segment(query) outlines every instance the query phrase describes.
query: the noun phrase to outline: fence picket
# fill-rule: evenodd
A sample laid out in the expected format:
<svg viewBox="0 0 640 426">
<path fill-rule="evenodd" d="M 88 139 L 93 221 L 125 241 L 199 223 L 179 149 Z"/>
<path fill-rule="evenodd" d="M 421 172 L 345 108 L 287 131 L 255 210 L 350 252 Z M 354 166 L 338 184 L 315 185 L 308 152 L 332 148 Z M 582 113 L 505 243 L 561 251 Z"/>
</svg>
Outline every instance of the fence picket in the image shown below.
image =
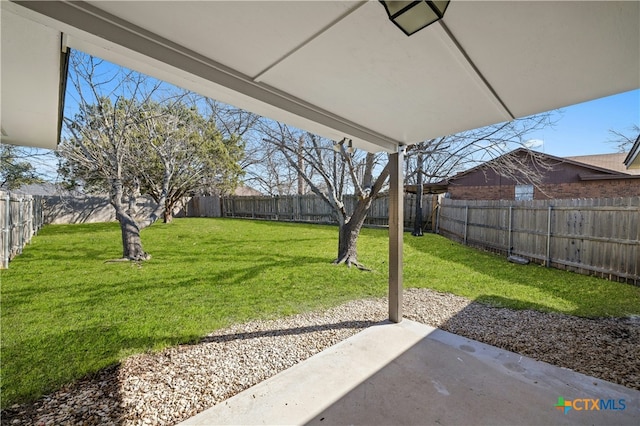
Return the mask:
<svg viewBox="0 0 640 426">
<path fill-rule="evenodd" d="M 1 260 L 0 269 L 7 269 L 11 260 L 22 252 L 23 247 L 30 242 L 32 238 L 42 226 L 44 221 L 43 210 L 42 206 L 43 202 L 42 197 L 12 193 L 10 192 L 0 191 L 0 224 L 1 228 L 0 237 L 2 241 L 0 243 L 0 258 Z"/>
<path fill-rule="evenodd" d="M 592 274 L 614 280 L 625 281 L 640 286 L 639 266 L 640 258 L 640 196 L 627 198 L 605 199 L 555 200 L 529 202 L 473 201 L 444 199 L 440 206 L 438 229 L 442 235 L 463 242 L 467 234 L 469 244 L 493 251 L 522 256 L 536 262 L 585 274 Z M 500 223 L 496 220 L 501 208 L 510 208 L 510 238 L 497 239 L 491 230 L 500 231 Z M 464 221 L 464 210 L 473 210 L 468 221 Z"/>
<path fill-rule="evenodd" d="M 434 196 L 428 194 L 423 197 L 423 221 L 425 230 L 435 230 L 443 236 L 500 253 L 518 255 L 539 263 L 586 274 L 590 274 L 640 285 L 640 197 L 601 199 L 514 201 L 471 201 L 444 199 L 439 206 Z M 333 209 L 315 195 L 274 197 L 194 197 L 186 204 L 183 215 L 190 217 L 233 217 L 323 223 L 337 223 Z M 42 226 L 45 215 L 42 197 L 20 195 L 0 191 L 0 255 L 1 267 L 6 268 L 9 262 Z M 373 201 L 365 224 L 371 226 L 388 226 L 389 199 L 381 197 Z M 404 229 L 412 229 L 415 216 L 415 194 L 404 194 Z M 357 202 L 355 195 L 344 198 L 345 209 L 352 211 Z M 25 244 L 18 244 L 21 238 Z"/>
</svg>

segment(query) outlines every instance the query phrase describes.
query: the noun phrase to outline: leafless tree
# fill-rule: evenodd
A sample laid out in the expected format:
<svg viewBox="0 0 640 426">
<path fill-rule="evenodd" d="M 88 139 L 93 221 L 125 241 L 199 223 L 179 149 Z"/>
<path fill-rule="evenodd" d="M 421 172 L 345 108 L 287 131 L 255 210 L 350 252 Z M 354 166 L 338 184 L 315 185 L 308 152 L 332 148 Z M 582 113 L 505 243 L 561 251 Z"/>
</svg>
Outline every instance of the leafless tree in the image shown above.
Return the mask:
<svg viewBox="0 0 640 426">
<path fill-rule="evenodd" d="M 520 184 L 530 184 L 540 189 L 545 172 L 552 166 L 542 156 L 534 151 L 529 152 L 529 161 L 525 161 L 521 156 L 508 154 L 516 148 L 527 147 L 527 135 L 540 129 L 553 125 L 550 112 L 519 119 L 429 140 L 410 146 L 407 151 L 406 162 L 406 182 L 415 183 L 417 188 L 416 219 L 413 236 L 422 236 L 422 204 L 423 184 L 441 182 L 461 171 L 483 164 L 497 173 Z M 488 162 L 498 157 L 501 157 L 499 162 Z"/>
<path fill-rule="evenodd" d="M 280 153 L 286 161 L 287 167 L 296 171 L 298 176 L 303 178 L 310 190 L 330 205 L 340 226 L 338 249 L 338 254 L 334 262 L 363 267 L 357 260 L 357 239 L 372 202 L 385 187 L 389 173 L 388 156 L 384 154 L 363 153 L 359 151 L 351 152 L 346 141 L 336 143 L 289 127 L 279 123 L 270 122 L 263 130 L 266 141 Z M 502 174 L 518 181 L 540 185 L 543 173 L 550 167 L 534 154 L 534 170 L 530 170 L 529 164 L 517 156 L 503 155 L 517 146 L 524 146 L 527 134 L 550 125 L 550 114 L 543 114 L 427 141 L 409 147 L 407 151 L 406 169 L 407 181 L 439 182 L 462 170 L 502 155 L 504 160 L 499 164 L 491 164 Z M 352 210 L 348 210 L 343 198 L 347 194 L 356 194 L 358 201 Z"/>
<path fill-rule="evenodd" d="M 242 156 L 241 138 L 235 134 L 225 139 L 217 129 L 215 117 L 207 118 L 200 114 L 196 104 L 187 104 L 190 94 L 135 72 L 111 66 L 103 66 L 103 61 L 75 51 L 71 58 L 70 76 L 72 103 L 76 110 L 67 113 L 64 120 L 65 130 L 59 150 L 61 162 L 59 170 L 70 186 L 80 186 L 89 192 L 101 191 L 107 192 L 121 227 L 124 259 L 140 261 L 150 257 L 143 249 L 139 230 L 152 224 L 161 216 L 170 221 L 173 208 L 180 199 L 196 188 L 216 188 L 223 191 L 235 186 L 241 170 L 237 162 Z M 150 195 L 158 205 L 150 214 L 140 217 L 135 210 L 135 201 L 142 193 Z"/>
<path fill-rule="evenodd" d="M 286 160 L 289 166 L 297 172 L 297 177 L 303 179 L 309 189 L 331 207 L 339 226 L 338 254 L 333 263 L 351 265 L 363 269 L 367 269 L 357 261 L 357 242 L 359 234 L 372 202 L 380 193 L 386 183 L 389 172 L 386 160 L 386 154 L 376 154 L 351 151 L 346 141 L 335 143 L 312 134 L 294 129 L 283 124 L 273 122 L 264 129 L 265 142 L 276 148 Z M 344 201 L 347 194 L 355 194 L 359 199 L 351 211 Z"/>
<path fill-rule="evenodd" d="M 120 224 L 123 247 L 123 259 L 140 261 L 148 259 L 149 255 L 143 249 L 139 231 L 156 221 L 164 208 L 166 190 L 162 195 L 156 209 L 148 216 L 138 221 L 135 217 L 135 201 L 140 192 L 140 180 L 133 165 L 141 159 L 136 154 L 136 134 L 147 118 L 143 107 L 159 89 L 159 83 L 153 84 L 139 74 L 121 69 L 104 74 L 101 60 L 83 54 L 73 54 L 71 58 L 70 82 L 73 86 L 73 95 L 77 108 L 72 117 L 64 118 L 65 134 L 60 145 L 61 171 L 73 185 L 82 184 L 88 191 L 106 188 L 110 201 L 116 212 L 116 218 Z M 164 189 L 169 185 L 165 182 Z"/>
<path fill-rule="evenodd" d="M 278 149 L 275 145 L 269 144 L 260 140 L 260 143 L 250 145 L 247 150 L 247 155 L 252 161 L 247 163 L 244 169 L 246 173 L 245 182 L 256 189 L 265 194 L 272 196 L 277 196 L 290 195 L 295 193 L 296 184 L 298 172 L 289 165 L 286 158 Z"/>
<path fill-rule="evenodd" d="M 406 159 L 407 163 L 406 181 L 415 183 L 418 171 L 421 170 L 425 183 L 436 183 L 454 175 L 459 172 L 494 159 L 520 147 L 527 147 L 527 135 L 540 129 L 553 125 L 550 113 L 544 113 L 519 119 L 429 140 L 408 147 Z M 541 173 L 530 173 L 518 159 L 506 157 L 504 162 L 493 165 L 499 173 L 520 183 L 540 185 Z M 423 162 L 417 161 L 421 154 Z"/>
<path fill-rule="evenodd" d="M 627 152 L 631 148 L 634 143 L 640 136 L 640 127 L 638 124 L 634 124 L 625 131 L 615 130 L 609 130 L 610 136 L 609 143 L 615 144 L 619 152 Z"/>
</svg>

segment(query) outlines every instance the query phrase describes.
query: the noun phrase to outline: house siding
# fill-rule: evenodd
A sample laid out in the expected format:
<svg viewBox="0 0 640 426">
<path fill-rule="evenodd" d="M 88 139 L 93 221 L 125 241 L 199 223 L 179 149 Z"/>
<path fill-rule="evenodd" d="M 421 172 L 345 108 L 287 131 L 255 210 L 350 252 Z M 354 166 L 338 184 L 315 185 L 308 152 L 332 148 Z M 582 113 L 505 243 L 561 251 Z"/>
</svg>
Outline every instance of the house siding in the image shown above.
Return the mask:
<svg viewBox="0 0 640 426">
<path fill-rule="evenodd" d="M 618 172 L 591 166 L 578 164 L 555 157 L 539 153 L 543 158 L 543 162 L 535 162 L 527 151 L 521 149 L 513 154 L 519 156 L 521 162 L 533 170 L 539 170 L 541 175 L 541 181 L 534 190 L 534 200 L 555 199 L 590 198 L 602 198 L 636 196 L 640 196 L 640 178 L 636 176 L 621 176 Z M 448 181 L 448 191 L 451 199 L 482 200 L 515 200 L 515 193 L 516 179 L 503 176 L 487 165 L 459 174 Z M 523 183 L 528 182 L 522 170 L 518 179 Z M 583 178 L 592 176 L 593 180 Z M 492 162 L 501 160 L 497 159 Z"/>
<path fill-rule="evenodd" d="M 623 197 L 640 196 L 640 179 L 619 179 L 615 180 L 607 180 L 585 181 L 566 183 L 543 184 L 534 189 L 534 200 L 555 199 L 590 198 L 600 198 Z M 487 185 L 465 186 L 452 183 L 449 187 L 450 199 L 485 200 L 513 200 L 515 196 L 515 185 Z"/>
</svg>

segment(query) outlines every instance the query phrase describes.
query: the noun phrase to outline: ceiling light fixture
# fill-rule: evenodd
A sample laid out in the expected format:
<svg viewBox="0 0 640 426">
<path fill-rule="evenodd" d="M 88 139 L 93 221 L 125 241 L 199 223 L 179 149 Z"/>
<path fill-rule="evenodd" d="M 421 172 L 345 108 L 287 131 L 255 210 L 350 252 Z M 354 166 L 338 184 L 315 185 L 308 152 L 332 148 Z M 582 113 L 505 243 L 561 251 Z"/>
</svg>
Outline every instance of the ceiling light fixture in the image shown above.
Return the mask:
<svg viewBox="0 0 640 426">
<path fill-rule="evenodd" d="M 353 154 L 355 151 L 355 149 L 352 144 L 352 140 L 350 139 L 349 138 L 348 145 L 348 146 L 346 150 L 349 154 Z"/>
<path fill-rule="evenodd" d="M 404 32 L 408 36 L 409 36 L 442 18 L 449 4 L 449 1 L 389 1 L 379 0 L 384 6 L 390 20 Z"/>
</svg>

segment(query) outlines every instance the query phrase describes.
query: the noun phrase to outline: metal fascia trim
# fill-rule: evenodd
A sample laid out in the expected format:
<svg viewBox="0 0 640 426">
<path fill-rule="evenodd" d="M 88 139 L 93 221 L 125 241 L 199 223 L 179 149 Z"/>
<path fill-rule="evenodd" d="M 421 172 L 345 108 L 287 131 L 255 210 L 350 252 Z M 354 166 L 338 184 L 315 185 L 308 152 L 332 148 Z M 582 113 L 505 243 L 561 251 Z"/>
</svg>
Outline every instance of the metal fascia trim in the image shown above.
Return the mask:
<svg viewBox="0 0 640 426">
<path fill-rule="evenodd" d="M 134 51 L 245 95 L 285 111 L 378 146 L 383 150 L 394 151 L 400 142 L 392 139 L 285 93 L 263 84 L 256 83 L 251 78 L 149 31 L 145 30 L 82 1 L 15 1 L 14 3 Z"/>
</svg>

